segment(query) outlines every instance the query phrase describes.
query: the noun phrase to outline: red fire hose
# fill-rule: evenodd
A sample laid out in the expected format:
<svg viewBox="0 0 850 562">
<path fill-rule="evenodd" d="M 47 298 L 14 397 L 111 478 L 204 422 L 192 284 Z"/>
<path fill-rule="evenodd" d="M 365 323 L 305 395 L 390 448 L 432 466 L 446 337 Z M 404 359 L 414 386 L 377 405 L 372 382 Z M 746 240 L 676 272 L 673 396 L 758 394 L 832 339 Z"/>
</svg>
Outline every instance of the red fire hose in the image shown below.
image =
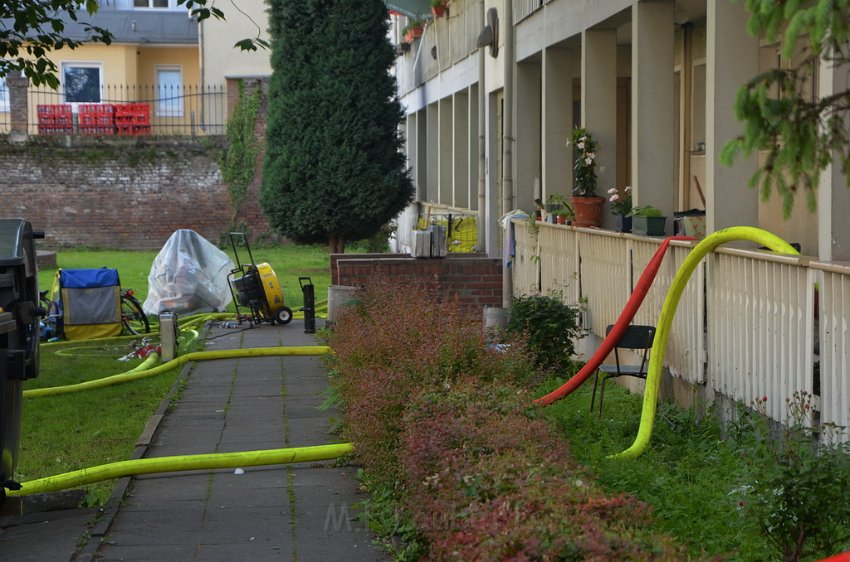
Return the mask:
<svg viewBox="0 0 850 562">
<path fill-rule="evenodd" d="M 650 288 L 671 241 L 675 240 L 690 241 L 694 238 L 683 236 L 672 236 L 665 239 L 656 251 L 641 275 L 635 288 L 614 326 L 593 356 L 581 370 L 555 391 L 535 400 L 536 404 L 546 406 L 572 393 L 595 372 L 597 368 L 613 349 L 626 330 L 643 301 Z"/>
</svg>

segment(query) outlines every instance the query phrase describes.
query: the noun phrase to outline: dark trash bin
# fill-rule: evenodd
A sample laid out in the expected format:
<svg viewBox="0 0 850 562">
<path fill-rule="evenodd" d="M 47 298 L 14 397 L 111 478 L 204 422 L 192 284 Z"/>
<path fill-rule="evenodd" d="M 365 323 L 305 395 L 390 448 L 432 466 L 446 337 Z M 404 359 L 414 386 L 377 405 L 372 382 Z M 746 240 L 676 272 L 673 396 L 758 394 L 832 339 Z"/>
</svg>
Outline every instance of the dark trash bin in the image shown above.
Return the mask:
<svg viewBox="0 0 850 562">
<path fill-rule="evenodd" d="M 39 317 L 36 262 L 33 237 L 43 237 L 43 234 L 33 232 L 30 223 L 21 219 L 0 219 L 0 409 L 0 493 L 0 506 L 5 499 L 6 489 L 19 489 L 20 485 L 12 481 L 18 458 L 23 381 L 38 375 Z"/>
</svg>

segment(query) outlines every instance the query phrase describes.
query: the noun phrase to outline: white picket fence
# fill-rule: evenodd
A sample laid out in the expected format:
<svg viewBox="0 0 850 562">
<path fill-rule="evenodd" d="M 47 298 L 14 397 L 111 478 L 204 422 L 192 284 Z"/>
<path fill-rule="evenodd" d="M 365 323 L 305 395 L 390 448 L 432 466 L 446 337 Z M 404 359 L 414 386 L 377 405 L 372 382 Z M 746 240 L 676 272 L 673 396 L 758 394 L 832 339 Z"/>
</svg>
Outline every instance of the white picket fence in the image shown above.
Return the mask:
<svg viewBox="0 0 850 562">
<path fill-rule="evenodd" d="M 703 261 L 692 276 L 679 302 L 664 361 L 672 375 L 744 403 L 766 396 L 768 413 L 776 420 L 787 421 L 786 399 L 801 390 L 814 394 L 819 423 L 850 427 L 850 335 L 847 328 L 850 317 L 850 267 L 818 262 L 806 256 L 781 256 L 766 252 L 721 247 Z M 608 325 L 616 321 L 634 286 L 661 240 L 606 231 L 515 221 L 516 253 L 513 269 L 514 295 L 557 292 L 567 304 L 585 303 L 585 329 L 602 338 Z M 696 242 L 673 242 L 634 323 L 655 325 L 676 272 Z"/>
</svg>

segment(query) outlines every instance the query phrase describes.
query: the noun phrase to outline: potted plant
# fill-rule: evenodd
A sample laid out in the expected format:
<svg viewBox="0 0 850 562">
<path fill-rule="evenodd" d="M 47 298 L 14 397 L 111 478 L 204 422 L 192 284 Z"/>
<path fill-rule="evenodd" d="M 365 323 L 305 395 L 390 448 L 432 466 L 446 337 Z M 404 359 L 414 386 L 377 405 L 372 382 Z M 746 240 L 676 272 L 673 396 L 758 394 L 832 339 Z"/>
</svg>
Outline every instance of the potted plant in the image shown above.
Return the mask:
<svg viewBox="0 0 850 562">
<path fill-rule="evenodd" d="M 421 19 L 417 18 L 412 18 L 402 31 L 405 42 L 412 43 L 417 38 L 422 36 L 423 32 L 423 23 Z"/>
<path fill-rule="evenodd" d="M 565 208 L 555 211 L 556 223 L 563 225 L 570 224 L 574 218 L 574 214 L 571 208 Z"/>
<path fill-rule="evenodd" d="M 631 214 L 633 218 L 632 229 L 634 233 L 652 236 L 663 236 L 665 233 L 667 218 L 660 209 L 650 205 L 644 205 L 632 209 Z"/>
<path fill-rule="evenodd" d="M 434 16 L 438 18 L 438 17 L 442 17 L 445 15 L 446 9 L 447 0 L 430 0 L 431 9 Z"/>
<path fill-rule="evenodd" d="M 571 221 L 574 217 L 574 210 L 567 200 L 565 196 L 559 193 L 553 193 L 548 196 L 545 208 L 546 214 L 554 219 L 551 222 L 555 223 L 559 212 L 565 211 L 563 216 L 568 217 Z"/>
<path fill-rule="evenodd" d="M 610 206 L 611 211 L 613 214 L 621 217 L 621 231 L 626 233 L 631 232 L 632 222 L 632 201 L 631 186 L 626 186 L 622 191 L 615 187 L 608 190 Z"/>
<path fill-rule="evenodd" d="M 572 203 L 576 217 L 574 222 L 575 226 L 600 226 L 602 209 L 605 201 L 604 197 L 597 196 L 596 191 L 597 184 L 596 159 L 597 143 L 585 128 L 576 127 L 573 132 L 572 142 L 575 148 L 573 198 Z M 568 142 L 567 147 L 572 143 Z"/>
</svg>

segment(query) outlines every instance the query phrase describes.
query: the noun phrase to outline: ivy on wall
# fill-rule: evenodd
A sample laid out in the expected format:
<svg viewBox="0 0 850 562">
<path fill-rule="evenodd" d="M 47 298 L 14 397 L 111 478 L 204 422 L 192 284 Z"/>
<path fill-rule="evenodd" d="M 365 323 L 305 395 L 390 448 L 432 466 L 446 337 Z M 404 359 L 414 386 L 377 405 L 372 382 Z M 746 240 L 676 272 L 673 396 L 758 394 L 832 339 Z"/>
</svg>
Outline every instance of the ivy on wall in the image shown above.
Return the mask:
<svg viewBox="0 0 850 562">
<path fill-rule="evenodd" d="M 228 121 L 226 133 L 228 145 L 221 164 L 222 177 L 227 185 L 232 205 L 231 226 L 235 226 L 235 222 L 241 205 L 245 199 L 248 189 L 255 177 L 257 158 L 260 152 L 260 141 L 255 133 L 257 115 L 261 100 L 261 91 L 259 87 L 249 93 L 245 92 L 244 81 L 239 81 L 239 98 Z"/>
</svg>

